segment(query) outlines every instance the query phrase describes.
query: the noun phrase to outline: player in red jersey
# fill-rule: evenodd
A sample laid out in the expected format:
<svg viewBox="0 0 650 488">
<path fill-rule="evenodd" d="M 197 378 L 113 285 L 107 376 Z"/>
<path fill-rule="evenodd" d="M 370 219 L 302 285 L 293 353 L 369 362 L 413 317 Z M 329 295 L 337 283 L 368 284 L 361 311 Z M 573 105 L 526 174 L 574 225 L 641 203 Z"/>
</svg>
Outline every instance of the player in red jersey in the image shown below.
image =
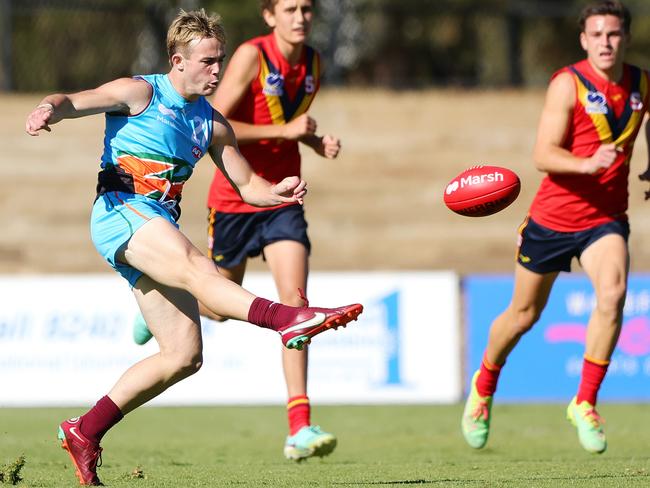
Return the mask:
<svg viewBox="0 0 650 488">
<path fill-rule="evenodd" d="M 577 394 L 568 406 L 567 417 L 576 428 L 581 445 L 590 452 L 603 453 L 607 445 L 601 419 L 595 408 L 597 396 L 620 332 L 629 266 L 627 241 L 629 229 L 626 213 L 628 201 L 627 185 L 632 148 L 648 106 L 649 79 L 648 72 L 622 62 L 630 34 L 630 13 L 619 1 L 601 1 L 585 7 L 580 18 L 580 42 L 587 54 L 586 59 L 557 71 L 550 82 L 538 129 L 534 153 L 535 168 L 547 173 L 532 204 L 527 218 L 520 230 L 512 300 L 507 309 L 493 321 L 480 370 L 474 374 L 462 421 L 462 430 L 468 445 L 482 449 L 488 438 L 492 400 L 500 372 L 509 354 L 521 338 L 537 321 L 547 302 L 553 284 L 560 271 L 570 271 L 571 258 L 576 257 L 594 286 L 597 302 L 588 323 L 582 375 Z"/>
<path fill-rule="evenodd" d="M 316 136 L 317 122 L 307 113 L 320 84 L 320 56 L 306 41 L 312 25 L 313 5 L 312 0 L 262 0 L 262 14 L 272 33 L 246 41 L 235 51 L 212 102 L 216 109 L 224 115 L 234 128 L 241 152 L 257 174 L 272 182 L 280 181 L 286 176 L 300 173 L 299 142 L 310 147 L 323 157 L 336 158 L 340 149 L 340 140 L 330 135 Z M 284 204 L 268 209 L 252 206 L 243 201 L 223 173 L 216 171 L 208 197 L 210 255 L 222 275 L 239 284 L 243 281 L 248 258 L 263 254 L 275 281 L 281 303 L 296 306 L 305 306 L 310 244 L 303 209 L 300 205 Z M 289 435 L 286 440 L 284 454 L 289 459 L 301 460 L 311 456 L 325 456 L 336 447 L 336 437 L 311 424 L 307 384 L 308 353 L 306 348 L 300 350 L 283 348 L 282 357 L 288 396 Z M 136 321 L 134 333 L 137 342 L 145 343 L 149 336 L 143 321 Z M 202 307 L 201 314 L 220 321 L 225 319 Z"/>
</svg>

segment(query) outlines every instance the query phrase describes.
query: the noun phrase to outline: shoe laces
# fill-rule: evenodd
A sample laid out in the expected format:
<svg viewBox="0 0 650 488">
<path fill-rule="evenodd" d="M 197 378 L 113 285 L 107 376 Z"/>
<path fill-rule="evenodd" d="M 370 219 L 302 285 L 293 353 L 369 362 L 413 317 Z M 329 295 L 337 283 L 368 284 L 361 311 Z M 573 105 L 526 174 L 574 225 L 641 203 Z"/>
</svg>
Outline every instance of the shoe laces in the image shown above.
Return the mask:
<svg viewBox="0 0 650 488">
<path fill-rule="evenodd" d="M 599 429 L 605 422 L 604 418 L 601 417 L 596 410 L 595 407 L 587 407 L 583 412 L 583 418 L 593 425 L 594 428 Z"/>
<path fill-rule="evenodd" d="M 303 300 L 305 309 L 306 308 L 309 307 L 309 300 L 308 300 L 304 291 L 302 288 L 298 288 L 299 297 Z"/>
<path fill-rule="evenodd" d="M 487 421 L 489 417 L 489 406 L 487 401 L 483 399 L 479 399 L 477 403 L 475 409 L 471 412 L 471 417 L 476 421 L 483 419 L 483 421 Z"/>
<path fill-rule="evenodd" d="M 101 467 L 103 462 L 102 457 L 102 453 L 103 449 L 100 447 L 98 447 L 97 454 L 97 455 L 95 458 L 93 469 L 96 470 L 97 467 Z"/>
<path fill-rule="evenodd" d="M 160 201 L 161 205 L 171 214 L 174 219 L 178 219 L 179 215 L 177 208 L 177 203 L 179 203 L 175 200 L 166 200 L 164 201 Z"/>
<path fill-rule="evenodd" d="M 171 181 L 166 181 L 165 189 L 162 195 L 158 200 L 161 205 L 168 211 L 169 211 L 172 216 L 175 220 L 178 219 L 179 215 L 178 208 L 177 210 L 178 201 L 174 199 L 166 199 L 168 194 L 172 187 Z"/>
</svg>

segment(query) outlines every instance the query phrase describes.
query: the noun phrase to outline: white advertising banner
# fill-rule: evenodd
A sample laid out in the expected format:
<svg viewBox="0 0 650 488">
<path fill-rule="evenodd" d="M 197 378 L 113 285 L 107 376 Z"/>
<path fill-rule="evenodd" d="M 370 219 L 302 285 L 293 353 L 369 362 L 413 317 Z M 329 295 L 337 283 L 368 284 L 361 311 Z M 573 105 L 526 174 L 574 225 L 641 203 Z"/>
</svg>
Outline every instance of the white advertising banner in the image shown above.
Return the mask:
<svg viewBox="0 0 650 488">
<path fill-rule="evenodd" d="M 453 403 L 461 398 L 461 360 L 458 277 L 450 272 L 397 273 L 393 272 L 338 273 L 311 273 L 309 285 L 309 300 L 314 306 L 337 306 L 360 301 L 365 308 L 359 320 L 335 331 L 328 331 L 314 338 L 310 347 L 309 396 L 316 403 Z M 0 276 L 0 406 L 63 405 L 89 405 L 108 392 L 120 375 L 134 363 L 157 351 L 155 340 L 142 347 L 133 343 L 131 325 L 138 309 L 127 282 L 115 274 L 63 276 Z M 281 343 L 278 334 L 242 322 L 230 321 L 219 323 L 205 320 L 203 324 L 204 340 L 204 366 L 198 373 L 176 385 L 150 403 L 161 405 L 217 404 L 283 404 L 287 399 L 281 364 Z M 243 285 L 257 295 L 275 299 L 276 293 L 269 273 L 250 273 Z"/>
</svg>

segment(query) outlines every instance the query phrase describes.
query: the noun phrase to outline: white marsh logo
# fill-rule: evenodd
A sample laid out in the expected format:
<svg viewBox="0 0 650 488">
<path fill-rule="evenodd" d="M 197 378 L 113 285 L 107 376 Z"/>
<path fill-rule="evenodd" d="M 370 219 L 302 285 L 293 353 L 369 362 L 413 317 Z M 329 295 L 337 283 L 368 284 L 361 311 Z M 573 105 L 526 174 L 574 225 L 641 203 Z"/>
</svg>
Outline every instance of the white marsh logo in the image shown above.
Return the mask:
<svg viewBox="0 0 650 488">
<path fill-rule="evenodd" d="M 479 185 L 484 183 L 501 182 L 505 181 L 503 173 L 496 171 L 495 172 L 481 175 L 474 175 L 463 177 L 452 182 L 446 187 L 446 194 L 449 195 L 455 192 L 460 188 L 464 188 L 468 186 Z"/>
</svg>

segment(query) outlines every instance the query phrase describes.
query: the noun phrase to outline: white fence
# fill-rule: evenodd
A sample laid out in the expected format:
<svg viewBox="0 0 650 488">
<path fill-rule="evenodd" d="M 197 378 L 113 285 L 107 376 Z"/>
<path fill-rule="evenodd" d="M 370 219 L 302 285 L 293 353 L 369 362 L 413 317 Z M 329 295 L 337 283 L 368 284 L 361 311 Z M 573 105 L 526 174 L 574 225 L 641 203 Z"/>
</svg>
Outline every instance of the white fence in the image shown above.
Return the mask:
<svg viewBox="0 0 650 488">
<path fill-rule="evenodd" d="M 310 348 L 309 393 L 314 402 L 343 404 L 358 403 L 453 403 L 461 398 L 461 359 L 458 278 L 454 273 L 313 273 L 310 277 L 309 299 L 313 305 L 333 306 L 356 302 L 364 303 L 365 310 L 358 321 L 336 331 L 329 331 L 315 338 Z M 108 391 L 118 377 L 132 364 L 157 350 L 155 341 L 139 347 L 131 340 L 131 324 L 138 309 L 126 282 L 117 276 L 108 274 L 67 276 L 0 276 L 0 406 L 63 405 L 91 404 Z M 162 405 L 213 404 L 282 404 L 287 398 L 281 366 L 281 343 L 277 334 L 243 323 L 231 321 L 220 324 L 205 320 L 204 325 L 204 366 L 196 375 L 174 386 L 151 403 Z M 272 299 L 277 295 L 269 274 L 251 273 L 243 285 L 255 294 Z"/>
</svg>

